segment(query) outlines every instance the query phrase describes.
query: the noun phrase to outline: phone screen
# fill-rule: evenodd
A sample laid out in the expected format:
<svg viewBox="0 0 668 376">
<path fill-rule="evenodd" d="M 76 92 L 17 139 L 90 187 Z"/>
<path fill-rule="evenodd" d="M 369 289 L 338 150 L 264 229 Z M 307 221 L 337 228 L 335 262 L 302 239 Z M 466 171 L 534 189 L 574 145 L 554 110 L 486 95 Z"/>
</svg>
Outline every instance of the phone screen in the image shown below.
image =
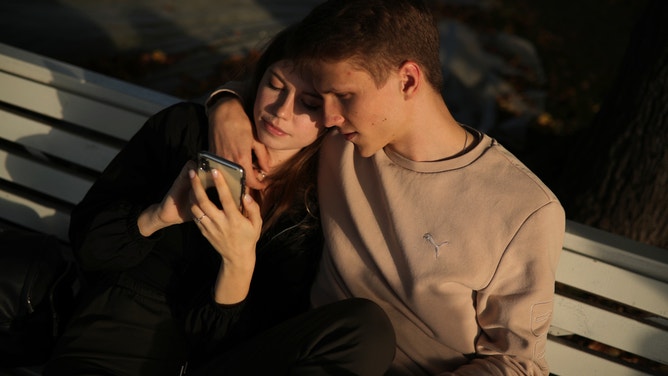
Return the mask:
<svg viewBox="0 0 668 376">
<path fill-rule="evenodd" d="M 211 170 L 215 169 L 220 172 L 225 179 L 228 186 L 233 197 L 237 198 L 240 211 L 242 207 L 242 200 L 245 189 L 245 171 L 240 165 L 211 153 L 203 151 L 198 154 L 198 175 L 203 185 L 206 190 L 210 200 L 215 203 L 218 207 L 222 207 L 211 175 Z"/>
</svg>

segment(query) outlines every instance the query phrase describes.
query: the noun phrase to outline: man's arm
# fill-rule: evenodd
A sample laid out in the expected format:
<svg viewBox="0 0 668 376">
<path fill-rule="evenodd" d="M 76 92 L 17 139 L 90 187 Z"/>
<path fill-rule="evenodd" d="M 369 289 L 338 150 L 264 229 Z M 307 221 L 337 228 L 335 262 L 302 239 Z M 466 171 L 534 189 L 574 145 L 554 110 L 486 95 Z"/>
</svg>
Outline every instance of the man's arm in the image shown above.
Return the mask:
<svg viewBox="0 0 668 376">
<path fill-rule="evenodd" d="M 482 331 L 476 343 L 477 357 L 469 363 L 446 375 L 468 376 L 475 375 L 545 375 L 549 373 L 545 357 L 547 334 L 551 321 L 554 295 L 554 284 L 557 265 L 563 242 L 565 227 L 565 218 L 563 209 L 558 202 L 552 201 L 529 216 L 513 238 L 499 264 L 495 274 L 487 287 L 477 293 L 477 301 L 478 321 Z"/>
<path fill-rule="evenodd" d="M 253 125 L 244 110 L 240 94 L 244 90 L 240 84 L 232 82 L 227 84 L 213 92 L 206 102 L 207 111 L 209 122 L 209 149 L 214 153 L 239 164 L 247 171 L 246 182 L 251 189 L 262 189 L 266 186 L 262 181 L 263 174 L 269 172 L 271 168 L 264 145 L 255 140 L 253 134 Z M 253 165 L 253 152 L 256 158 L 256 166 Z"/>
</svg>

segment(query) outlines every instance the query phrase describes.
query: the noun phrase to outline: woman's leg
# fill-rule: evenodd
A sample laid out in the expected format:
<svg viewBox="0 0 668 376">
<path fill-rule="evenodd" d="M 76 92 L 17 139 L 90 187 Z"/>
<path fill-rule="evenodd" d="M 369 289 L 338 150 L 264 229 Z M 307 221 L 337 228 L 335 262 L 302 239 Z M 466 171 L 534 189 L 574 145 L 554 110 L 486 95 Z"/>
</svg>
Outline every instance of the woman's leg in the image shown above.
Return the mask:
<svg viewBox="0 0 668 376">
<path fill-rule="evenodd" d="M 43 375 L 47 376 L 104 375 L 124 376 L 147 375 L 172 375 L 177 376 L 185 364 L 186 352 L 185 340 L 179 323 L 173 319 L 171 311 L 164 297 L 147 289 L 138 283 L 122 277 L 117 284 L 106 288 L 90 292 L 90 298 L 76 313 L 57 344 L 52 357 L 45 367 Z"/>
<path fill-rule="evenodd" d="M 394 331 L 388 318 L 381 308 L 369 300 L 355 298 L 341 301 L 317 308 L 282 323 L 214 359 L 205 365 L 188 371 L 187 375 L 356 375 L 382 375 L 393 360 L 395 348 Z"/>
</svg>

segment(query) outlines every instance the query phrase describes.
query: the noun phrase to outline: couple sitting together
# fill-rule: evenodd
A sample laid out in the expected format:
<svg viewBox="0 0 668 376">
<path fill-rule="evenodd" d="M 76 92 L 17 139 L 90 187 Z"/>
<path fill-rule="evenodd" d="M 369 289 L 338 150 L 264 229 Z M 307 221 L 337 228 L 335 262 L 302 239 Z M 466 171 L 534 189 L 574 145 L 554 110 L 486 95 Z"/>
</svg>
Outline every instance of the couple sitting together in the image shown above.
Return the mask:
<svg viewBox="0 0 668 376">
<path fill-rule="evenodd" d="M 428 7 L 419 0 L 329 0 L 316 7 L 300 22 L 281 31 L 265 48 L 251 77 L 242 84 L 228 83 L 210 96 L 206 107 L 191 103 L 178 103 L 152 116 L 110 164 L 71 215 L 70 239 L 86 282 L 78 306 L 45 368 L 44 375 L 522 375 L 549 374 L 544 351 L 552 310 L 555 272 L 564 234 L 565 220 L 562 207 L 551 191 L 515 157 L 487 135 L 456 122 L 442 99 L 438 31 Z M 241 210 L 220 173 L 211 173 L 220 205 L 211 201 L 195 170 L 198 152 L 206 149 L 245 166 L 248 185 Z"/>
</svg>

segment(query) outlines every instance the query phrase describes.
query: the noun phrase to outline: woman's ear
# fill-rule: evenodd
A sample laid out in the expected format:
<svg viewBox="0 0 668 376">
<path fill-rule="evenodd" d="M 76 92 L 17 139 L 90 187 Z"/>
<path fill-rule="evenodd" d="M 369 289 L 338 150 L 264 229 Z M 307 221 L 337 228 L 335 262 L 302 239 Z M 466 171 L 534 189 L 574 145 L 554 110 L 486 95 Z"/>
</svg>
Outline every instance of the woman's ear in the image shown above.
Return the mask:
<svg viewBox="0 0 668 376">
<path fill-rule="evenodd" d="M 403 63 L 399 69 L 399 73 L 401 80 L 402 87 L 401 88 L 404 95 L 408 96 L 412 96 L 416 94 L 418 89 L 419 89 L 422 77 L 422 73 L 420 68 L 418 64 L 412 61 L 407 61 Z"/>
</svg>

